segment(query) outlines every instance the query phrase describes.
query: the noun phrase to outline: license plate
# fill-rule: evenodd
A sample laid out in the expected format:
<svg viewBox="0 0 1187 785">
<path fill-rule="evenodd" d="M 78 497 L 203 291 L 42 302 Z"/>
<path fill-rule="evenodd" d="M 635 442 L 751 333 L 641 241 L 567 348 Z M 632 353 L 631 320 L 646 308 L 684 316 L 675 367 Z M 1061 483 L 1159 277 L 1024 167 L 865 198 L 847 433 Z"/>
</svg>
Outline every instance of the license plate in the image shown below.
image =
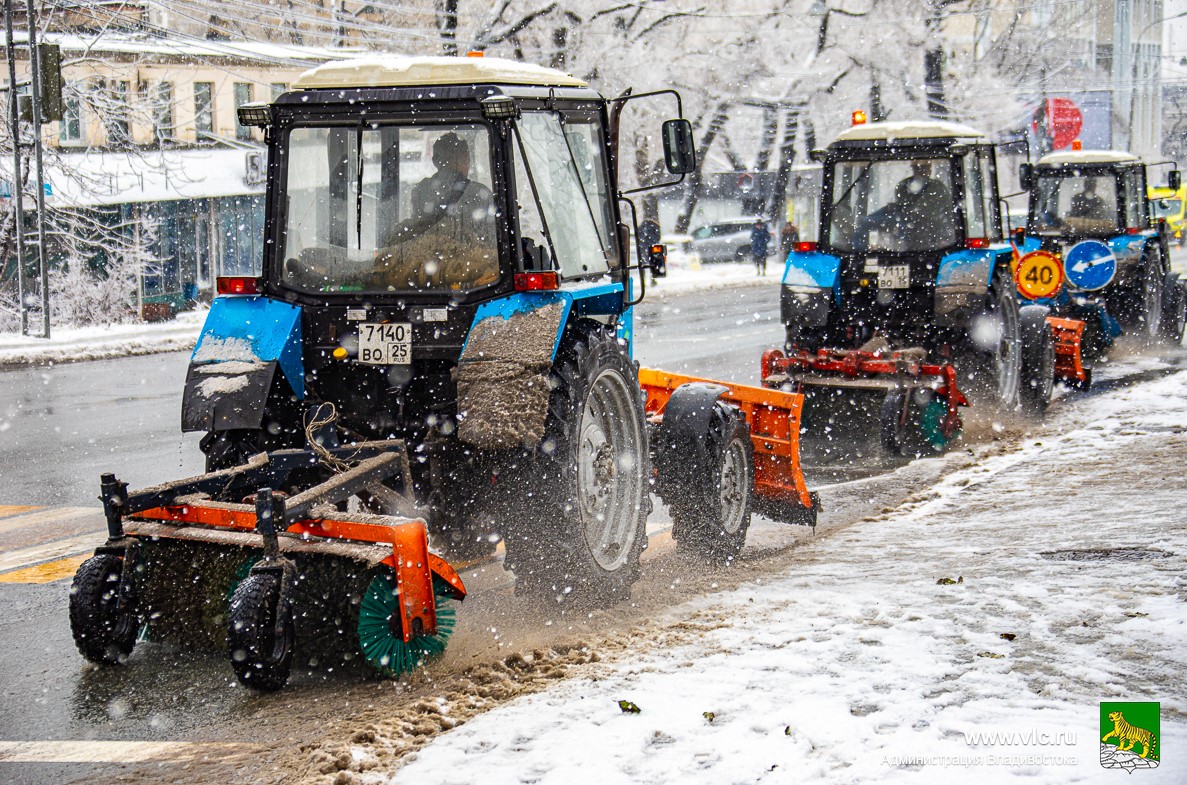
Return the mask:
<svg viewBox="0 0 1187 785">
<path fill-rule="evenodd" d="M 411 325 L 407 323 L 359 323 L 359 360 L 364 363 L 380 365 L 407 364 L 411 363 L 411 350 L 412 340 Z"/>
<path fill-rule="evenodd" d="M 878 282 L 879 288 L 890 289 L 904 289 L 909 287 L 909 265 L 891 265 L 889 266 L 880 266 L 878 273 Z"/>
</svg>

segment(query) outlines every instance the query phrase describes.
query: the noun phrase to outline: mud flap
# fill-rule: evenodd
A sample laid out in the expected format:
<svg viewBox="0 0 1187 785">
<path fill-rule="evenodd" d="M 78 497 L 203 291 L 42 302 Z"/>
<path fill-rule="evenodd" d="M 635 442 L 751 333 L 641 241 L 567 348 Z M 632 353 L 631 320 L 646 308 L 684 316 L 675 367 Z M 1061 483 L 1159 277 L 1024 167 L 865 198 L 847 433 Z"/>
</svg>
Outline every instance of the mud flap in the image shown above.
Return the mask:
<svg viewBox="0 0 1187 785">
<path fill-rule="evenodd" d="M 191 364 L 187 373 L 182 406 L 182 430 L 207 432 L 237 429 L 257 429 L 261 426 L 266 405 L 278 364 L 273 361 L 260 363 L 226 362 L 203 364 Z"/>
<path fill-rule="evenodd" d="M 554 302 L 538 308 L 514 313 L 507 317 L 492 315 L 477 322 L 472 329 L 454 375 L 458 392 L 458 436 L 463 442 L 482 449 L 511 449 L 522 447 L 533 448 L 543 439 L 550 395 L 549 374 L 562 321 L 567 310 L 563 302 Z"/>
<path fill-rule="evenodd" d="M 704 382 L 682 384 L 673 391 L 664 411 L 663 420 L 653 444 L 653 463 L 657 471 L 656 492 L 670 504 L 669 496 L 682 488 L 691 487 L 708 474 L 710 458 L 706 437 L 717 400 L 730 389 L 723 385 Z"/>
</svg>

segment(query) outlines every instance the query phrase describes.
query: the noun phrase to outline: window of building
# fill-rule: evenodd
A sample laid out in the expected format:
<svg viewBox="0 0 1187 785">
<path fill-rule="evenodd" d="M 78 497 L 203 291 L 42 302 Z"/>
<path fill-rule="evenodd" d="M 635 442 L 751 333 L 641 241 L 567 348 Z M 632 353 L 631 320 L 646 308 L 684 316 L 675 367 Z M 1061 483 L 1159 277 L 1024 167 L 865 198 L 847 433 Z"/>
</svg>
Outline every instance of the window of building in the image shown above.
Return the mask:
<svg viewBox="0 0 1187 785">
<path fill-rule="evenodd" d="M 59 125 L 59 141 L 64 144 L 79 143 L 83 141 L 82 103 L 81 96 L 82 84 L 78 82 L 69 82 L 64 86 L 63 95 L 63 115 Z"/>
<path fill-rule="evenodd" d="M 129 118 L 130 113 L 129 96 L 129 81 L 114 81 L 109 83 L 103 94 L 102 116 L 107 137 L 107 145 L 116 147 L 125 146 L 131 143 L 131 136 Z"/>
<path fill-rule="evenodd" d="M 199 141 L 213 136 L 214 130 L 213 83 L 207 82 L 194 82 L 194 112 L 196 136 Z"/>
<path fill-rule="evenodd" d="M 234 104 L 236 112 L 236 138 L 242 141 L 249 141 L 253 139 L 252 128 L 238 124 L 237 113 L 239 107 L 245 104 L 250 103 L 253 99 L 253 86 L 251 83 L 239 82 L 234 83 Z"/>
<path fill-rule="evenodd" d="M 172 82 L 162 81 L 156 84 L 152 94 L 151 100 L 155 141 L 159 143 L 172 140 L 174 136 L 174 113 L 173 108 L 174 90 Z"/>
<path fill-rule="evenodd" d="M 271 100 L 274 101 L 288 89 L 287 84 L 283 83 L 271 83 Z"/>
</svg>

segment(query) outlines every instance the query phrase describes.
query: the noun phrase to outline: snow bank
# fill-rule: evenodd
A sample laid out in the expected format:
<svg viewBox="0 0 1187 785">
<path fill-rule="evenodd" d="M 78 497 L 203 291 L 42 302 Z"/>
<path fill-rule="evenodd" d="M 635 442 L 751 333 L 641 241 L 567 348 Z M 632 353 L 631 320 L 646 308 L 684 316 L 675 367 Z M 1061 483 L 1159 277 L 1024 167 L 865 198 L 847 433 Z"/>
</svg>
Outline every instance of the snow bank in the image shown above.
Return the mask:
<svg viewBox="0 0 1187 785">
<path fill-rule="evenodd" d="M 411 756 L 394 776 L 368 772 L 361 781 L 433 783 L 731 783 L 735 782 L 964 783 L 1114 781 L 1117 773 L 1101 769 L 1098 703 L 1103 700 L 1162 701 L 1161 766 L 1136 774 L 1148 783 L 1183 783 L 1187 773 L 1180 751 L 1187 748 L 1187 622 L 1182 565 L 1187 546 L 1187 518 L 1180 509 L 1187 494 L 1187 371 L 1074 403 L 1059 412 L 1042 437 L 958 471 L 897 509 L 801 547 L 792 573 L 686 603 L 652 624 L 614 665 L 589 666 L 584 676 L 492 710 L 443 735 Z M 618 700 L 635 703 L 640 713 L 624 713 Z"/>
<path fill-rule="evenodd" d="M 43 364 L 107 359 L 125 356 L 141 355 L 172 351 L 187 351 L 192 349 L 197 339 L 206 311 L 201 310 L 181 313 L 172 321 L 153 323 L 137 323 L 71 328 L 53 327 L 50 340 L 0 332 L 0 366 Z"/>
</svg>

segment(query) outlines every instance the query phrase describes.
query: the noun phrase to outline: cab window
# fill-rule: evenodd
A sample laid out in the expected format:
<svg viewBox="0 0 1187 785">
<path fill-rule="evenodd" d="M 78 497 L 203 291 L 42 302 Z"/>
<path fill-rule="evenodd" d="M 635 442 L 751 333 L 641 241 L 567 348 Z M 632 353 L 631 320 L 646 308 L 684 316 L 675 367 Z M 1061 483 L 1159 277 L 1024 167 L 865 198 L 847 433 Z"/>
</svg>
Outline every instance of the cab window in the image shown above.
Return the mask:
<svg viewBox="0 0 1187 785">
<path fill-rule="evenodd" d="M 568 138 L 560 114 L 555 112 L 525 112 L 516 125 L 515 136 L 515 188 L 521 202 L 530 194 L 538 206 L 541 223 L 540 232 L 555 266 L 566 279 L 607 272 L 615 255 L 609 228 L 609 191 L 603 166 L 599 166 L 600 143 L 593 149 L 583 146 L 579 139 L 590 140 L 592 136 L 578 127 Z"/>
</svg>

